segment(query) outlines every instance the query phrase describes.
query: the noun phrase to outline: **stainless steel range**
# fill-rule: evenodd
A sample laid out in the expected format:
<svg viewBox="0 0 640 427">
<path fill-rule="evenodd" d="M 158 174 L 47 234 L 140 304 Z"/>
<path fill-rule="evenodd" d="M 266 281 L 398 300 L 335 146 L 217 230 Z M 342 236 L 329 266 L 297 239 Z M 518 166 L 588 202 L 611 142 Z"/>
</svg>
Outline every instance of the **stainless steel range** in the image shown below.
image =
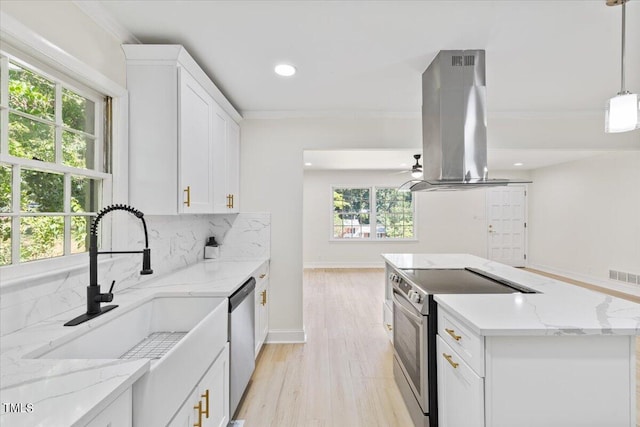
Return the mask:
<svg viewBox="0 0 640 427">
<path fill-rule="evenodd" d="M 437 386 L 436 363 L 437 305 L 433 298 L 433 294 L 489 294 L 512 293 L 530 293 L 534 291 L 485 272 L 471 268 L 465 269 L 423 269 L 391 270 L 388 279 L 392 285 L 394 333 L 393 337 L 394 355 L 394 376 L 415 425 L 421 427 L 433 427 L 438 425 L 437 414 Z"/>
</svg>

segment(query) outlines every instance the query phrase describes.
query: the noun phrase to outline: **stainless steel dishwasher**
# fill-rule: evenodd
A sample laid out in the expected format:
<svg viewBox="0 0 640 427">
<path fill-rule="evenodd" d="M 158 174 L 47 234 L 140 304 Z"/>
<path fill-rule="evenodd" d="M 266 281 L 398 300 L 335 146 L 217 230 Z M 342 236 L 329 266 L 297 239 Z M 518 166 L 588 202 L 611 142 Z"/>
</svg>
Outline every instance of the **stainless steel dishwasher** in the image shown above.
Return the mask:
<svg viewBox="0 0 640 427">
<path fill-rule="evenodd" d="M 230 407 L 229 416 L 233 417 L 249 381 L 255 368 L 255 305 L 254 301 L 256 280 L 252 276 L 234 293 L 229 298 L 229 323 L 230 359 L 230 396 L 229 401 Z"/>
</svg>

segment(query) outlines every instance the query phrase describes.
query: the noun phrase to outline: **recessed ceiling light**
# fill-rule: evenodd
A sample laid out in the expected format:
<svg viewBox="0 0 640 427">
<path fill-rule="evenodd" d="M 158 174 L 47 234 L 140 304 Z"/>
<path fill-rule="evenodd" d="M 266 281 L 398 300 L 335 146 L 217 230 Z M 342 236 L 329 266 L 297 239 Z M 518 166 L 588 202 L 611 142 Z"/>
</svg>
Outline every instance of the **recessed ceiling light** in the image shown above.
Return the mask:
<svg viewBox="0 0 640 427">
<path fill-rule="evenodd" d="M 307 166 L 312 166 L 312 163 L 308 162 L 305 162 L 304 165 Z"/>
<path fill-rule="evenodd" d="M 275 73 L 281 76 L 288 77 L 293 76 L 296 72 L 296 68 L 293 66 L 289 64 L 277 64 L 274 69 Z"/>
<path fill-rule="evenodd" d="M 518 162 L 514 163 L 514 166 L 523 166 L 523 163 L 521 162 Z"/>
</svg>

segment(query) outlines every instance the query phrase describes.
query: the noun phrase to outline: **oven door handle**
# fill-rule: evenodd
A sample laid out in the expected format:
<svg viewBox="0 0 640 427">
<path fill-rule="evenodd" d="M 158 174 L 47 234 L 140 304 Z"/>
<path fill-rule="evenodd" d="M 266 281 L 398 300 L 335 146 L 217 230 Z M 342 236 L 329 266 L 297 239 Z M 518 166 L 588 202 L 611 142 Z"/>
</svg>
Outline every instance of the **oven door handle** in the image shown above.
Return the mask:
<svg viewBox="0 0 640 427">
<path fill-rule="evenodd" d="M 416 322 L 422 324 L 423 319 L 421 315 L 419 315 L 415 314 L 415 311 L 409 309 L 404 305 L 403 301 L 396 297 L 397 293 L 398 292 L 394 292 L 393 295 L 393 299 L 395 303 L 395 307 L 396 306 L 406 315 L 412 319 Z"/>
</svg>

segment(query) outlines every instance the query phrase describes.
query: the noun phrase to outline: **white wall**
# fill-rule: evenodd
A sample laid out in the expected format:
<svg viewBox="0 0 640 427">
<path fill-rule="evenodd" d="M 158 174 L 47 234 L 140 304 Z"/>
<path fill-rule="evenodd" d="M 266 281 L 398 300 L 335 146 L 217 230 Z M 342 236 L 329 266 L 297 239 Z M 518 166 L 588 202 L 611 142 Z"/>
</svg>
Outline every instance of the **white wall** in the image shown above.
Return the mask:
<svg viewBox="0 0 640 427">
<path fill-rule="evenodd" d="M 483 257 L 487 255 L 485 189 L 478 189 L 466 191 L 446 192 L 414 193 L 416 208 L 415 226 L 417 241 L 403 242 L 330 241 L 332 213 L 332 186 L 398 186 L 409 179 L 408 174 L 398 175 L 393 172 L 383 171 L 306 171 L 304 175 L 304 191 L 303 254 L 305 267 L 315 268 L 326 267 L 383 267 L 381 253 L 425 252 L 438 253 L 468 253 Z"/>
<path fill-rule="evenodd" d="M 126 82 L 125 73 L 125 60 L 120 41 L 116 39 L 102 29 L 73 3 L 69 1 L 38 0 L 20 1 L 2 0 L 0 4 L 0 10 L 12 16 L 50 42 L 109 78 L 124 87 Z"/>
<path fill-rule="evenodd" d="M 299 340 L 304 338 L 302 309 L 303 229 L 303 150 L 308 149 L 386 148 L 417 148 L 421 146 L 421 130 L 419 118 L 376 118 L 346 117 L 314 119 L 301 118 L 291 119 L 246 119 L 241 124 L 241 181 L 242 209 L 250 211 L 266 211 L 272 213 L 272 237 L 270 282 L 272 298 L 269 339 L 273 341 Z"/>
<path fill-rule="evenodd" d="M 530 200 L 530 227 L 529 232 L 530 265 L 569 276 L 639 294 L 640 286 L 624 286 L 620 282 L 608 280 L 608 270 L 611 269 L 640 274 L 640 151 L 627 151 L 600 155 L 595 157 L 536 170 L 533 174 L 533 183 Z"/>
</svg>

